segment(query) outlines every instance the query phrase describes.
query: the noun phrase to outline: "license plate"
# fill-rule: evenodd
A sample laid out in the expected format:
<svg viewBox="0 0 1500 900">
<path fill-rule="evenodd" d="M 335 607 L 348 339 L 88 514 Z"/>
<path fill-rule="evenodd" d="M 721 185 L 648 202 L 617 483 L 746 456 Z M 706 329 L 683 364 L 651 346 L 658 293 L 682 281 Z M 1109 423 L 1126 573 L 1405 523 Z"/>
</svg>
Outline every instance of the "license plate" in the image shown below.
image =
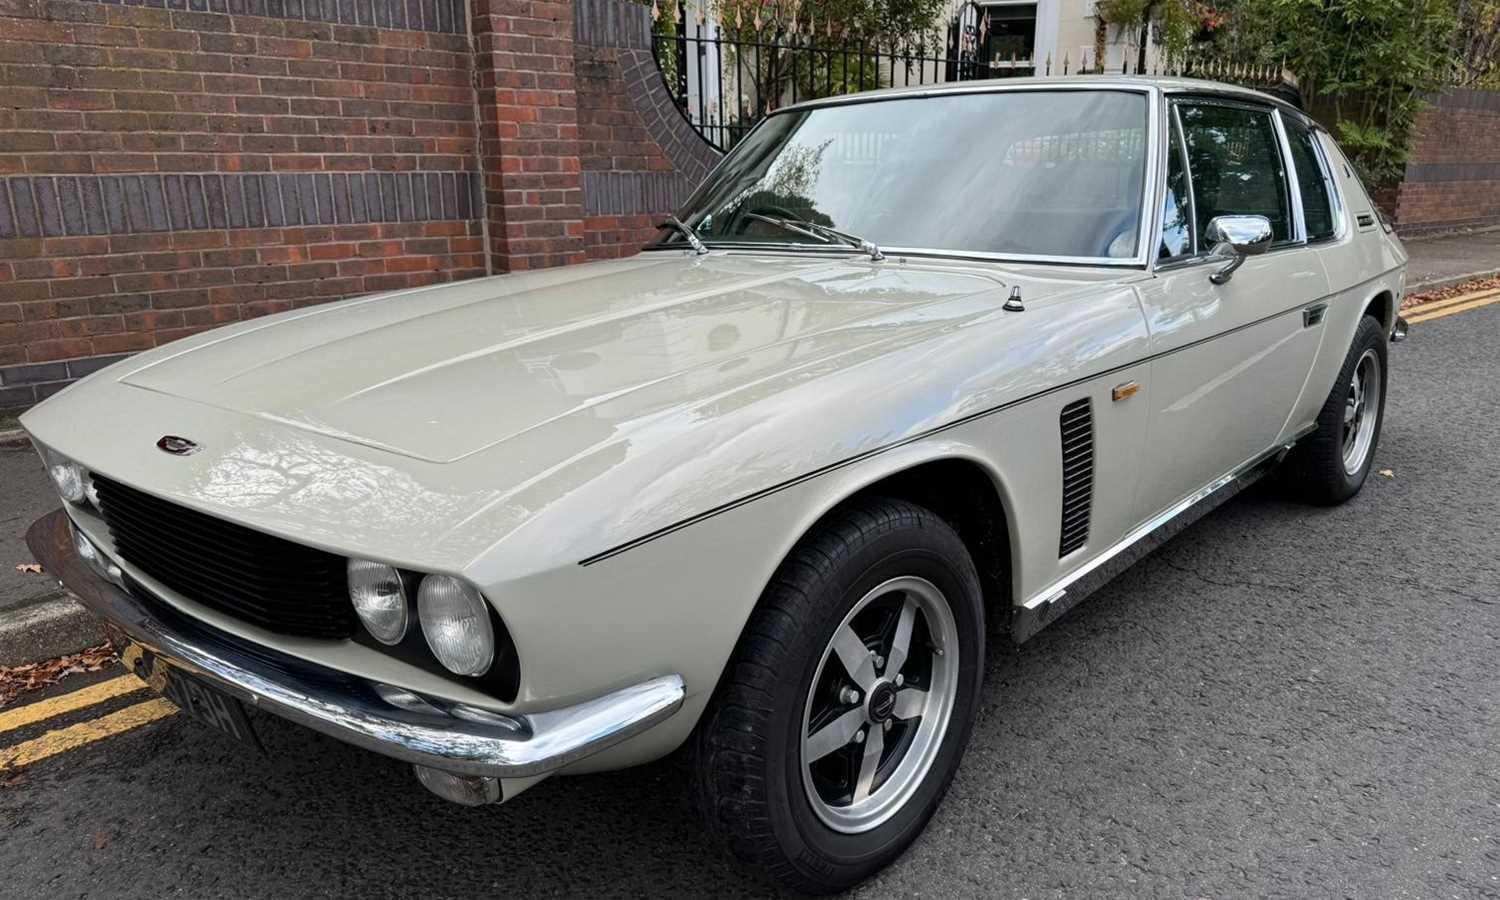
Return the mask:
<svg viewBox="0 0 1500 900">
<path fill-rule="evenodd" d="M 252 728 L 241 702 L 211 686 L 202 680 L 166 662 L 148 651 L 141 651 L 137 654 L 126 653 L 122 656 L 131 662 L 135 673 L 184 712 L 239 741 L 257 749 L 263 750 Z"/>
</svg>

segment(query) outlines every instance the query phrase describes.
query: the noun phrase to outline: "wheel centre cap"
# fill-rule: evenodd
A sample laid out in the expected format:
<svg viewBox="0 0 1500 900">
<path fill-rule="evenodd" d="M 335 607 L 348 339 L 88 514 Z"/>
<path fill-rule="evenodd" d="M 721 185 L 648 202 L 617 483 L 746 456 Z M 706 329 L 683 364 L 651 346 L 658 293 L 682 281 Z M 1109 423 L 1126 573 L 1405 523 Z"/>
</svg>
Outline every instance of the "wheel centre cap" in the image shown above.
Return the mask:
<svg viewBox="0 0 1500 900">
<path fill-rule="evenodd" d="M 876 722 L 883 722 L 889 719 L 894 711 L 896 703 L 896 691 L 890 682 L 882 682 L 873 689 L 869 697 L 868 712 L 871 719 Z"/>
</svg>

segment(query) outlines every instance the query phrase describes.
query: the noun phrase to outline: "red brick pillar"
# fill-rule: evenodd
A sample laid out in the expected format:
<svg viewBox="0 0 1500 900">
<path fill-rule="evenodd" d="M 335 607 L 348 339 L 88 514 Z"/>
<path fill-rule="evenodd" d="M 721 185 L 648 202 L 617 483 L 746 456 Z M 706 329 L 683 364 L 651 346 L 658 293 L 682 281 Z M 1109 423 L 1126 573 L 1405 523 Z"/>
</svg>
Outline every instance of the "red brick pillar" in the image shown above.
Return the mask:
<svg viewBox="0 0 1500 900">
<path fill-rule="evenodd" d="M 583 210 L 574 61 L 572 0 L 471 0 L 471 25 L 476 57 L 477 113 L 491 263 L 495 272 L 517 271 L 585 261 Z"/>
</svg>

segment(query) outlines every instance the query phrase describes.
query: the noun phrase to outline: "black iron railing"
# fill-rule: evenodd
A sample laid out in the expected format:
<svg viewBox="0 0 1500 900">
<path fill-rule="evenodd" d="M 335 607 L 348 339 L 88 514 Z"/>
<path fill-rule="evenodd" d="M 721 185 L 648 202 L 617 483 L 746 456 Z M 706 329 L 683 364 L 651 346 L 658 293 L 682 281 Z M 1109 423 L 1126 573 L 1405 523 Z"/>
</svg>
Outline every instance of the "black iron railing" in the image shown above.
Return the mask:
<svg viewBox="0 0 1500 900">
<path fill-rule="evenodd" d="M 883 88 L 1039 75 L 1101 74 L 1103 70 L 1090 60 L 1044 58 L 1040 64 L 1019 55 L 983 60 L 921 43 L 889 44 L 866 40 L 831 43 L 803 34 L 743 38 L 704 24 L 688 23 L 653 36 L 653 52 L 679 111 L 702 137 L 721 151 L 734 146 L 766 113 L 796 102 Z M 1129 61 L 1109 69 L 1109 74 L 1186 75 L 1253 85 L 1275 84 L 1280 78 L 1281 66 L 1238 64 L 1198 57 L 1134 72 Z"/>
</svg>

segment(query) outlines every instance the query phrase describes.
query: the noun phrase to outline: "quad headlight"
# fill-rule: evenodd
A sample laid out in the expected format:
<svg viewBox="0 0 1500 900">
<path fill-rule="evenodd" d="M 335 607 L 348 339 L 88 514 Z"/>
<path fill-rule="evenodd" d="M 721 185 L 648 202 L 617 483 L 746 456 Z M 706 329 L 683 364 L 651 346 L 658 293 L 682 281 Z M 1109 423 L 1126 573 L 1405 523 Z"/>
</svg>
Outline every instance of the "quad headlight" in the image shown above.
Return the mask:
<svg viewBox="0 0 1500 900">
<path fill-rule="evenodd" d="M 408 603 L 405 586 L 400 572 L 393 567 L 368 560 L 350 559 L 347 564 L 348 585 L 351 602 L 358 616 L 371 636 L 383 644 L 392 645 L 399 643 L 405 635 L 408 627 Z"/>
<path fill-rule="evenodd" d="M 62 499 L 72 504 L 82 504 L 88 500 L 92 483 L 86 470 L 79 464 L 45 447 L 40 447 L 41 453 L 49 475 Z"/>
<path fill-rule="evenodd" d="M 461 579 L 448 575 L 405 573 L 390 565 L 363 559 L 349 559 L 346 566 L 350 600 L 366 631 L 376 640 L 390 647 L 401 643 L 412 628 L 413 610 L 406 585 L 417 584 L 415 615 L 430 653 L 446 670 L 458 675 L 476 677 L 488 672 L 496 655 L 496 636 L 488 604 L 477 589 Z"/>
<path fill-rule="evenodd" d="M 430 575 L 422 580 L 418 592 L 418 615 L 424 637 L 432 653 L 445 668 L 459 675 L 476 676 L 484 674 L 493 662 L 495 650 L 494 632 L 487 603 L 477 589 L 454 577 L 445 575 Z"/>
</svg>

